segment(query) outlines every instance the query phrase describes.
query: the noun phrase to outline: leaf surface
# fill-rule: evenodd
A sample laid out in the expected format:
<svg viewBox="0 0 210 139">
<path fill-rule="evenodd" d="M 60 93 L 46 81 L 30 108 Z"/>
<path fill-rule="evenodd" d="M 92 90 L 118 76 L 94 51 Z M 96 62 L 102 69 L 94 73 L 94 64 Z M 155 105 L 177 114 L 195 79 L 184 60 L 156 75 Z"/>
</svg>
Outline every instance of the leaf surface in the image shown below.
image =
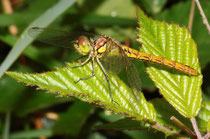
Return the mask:
<svg viewBox="0 0 210 139">
<path fill-rule="evenodd" d="M 113 99 L 118 103 L 111 102 L 110 94 L 108 90 L 108 85 L 105 79 L 104 75 L 97 65 L 95 67 L 96 72 L 94 77 L 85 80 L 81 80 L 79 83 L 74 83 L 81 78 L 90 75 L 92 72 L 92 66 L 90 63 L 82 67 L 74 68 L 69 68 L 76 64 L 73 64 L 69 64 L 65 67 L 59 68 L 55 71 L 37 74 L 33 74 L 12 72 L 7 72 L 7 74 L 21 82 L 23 82 L 29 85 L 35 85 L 42 89 L 47 90 L 50 92 L 57 92 L 61 96 L 73 96 L 84 101 L 97 104 L 116 113 L 121 113 L 126 115 L 130 117 L 134 117 L 137 120 L 144 120 L 155 121 L 156 115 L 153 105 L 151 103 L 147 102 L 142 93 L 140 95 L 140 101 L 136 101 L 132 93 L 132 90 L 123 83 L 117 76 L 110 74 L 109 75 L 113 97 Z"/>
<path fill-rule="evenodd" d="M 140 10 L 138 10 L 139 25 L 140 27 L 137 34 L 138 38 L 137 40 L 142 44 L 141 50 L 146 53 L 158 56 L 181 63 L 189 66 L 195 69 L 201 74 L 200 65 L 199 67 L 197 48 L 196 44 L 192 38 L 190 33 L 185 27 L 181 27 L 175 24 L 169 24 L 164 21 L 159 21 L 149 18 Z M 154 64 L 147 62 L 147 66 L 146 70 L 150 77 L 158 88 L 160 92 L 169 103 L 180 113 L 184 116 L 189 118 L 194 117 L 197 115 L 200 108 L 202 99 L 201 94 L 202 75 L 194 76 L 190 76 L 183 73 L 174 69 L 170 69 L 162 65 Z"/>
</svg>

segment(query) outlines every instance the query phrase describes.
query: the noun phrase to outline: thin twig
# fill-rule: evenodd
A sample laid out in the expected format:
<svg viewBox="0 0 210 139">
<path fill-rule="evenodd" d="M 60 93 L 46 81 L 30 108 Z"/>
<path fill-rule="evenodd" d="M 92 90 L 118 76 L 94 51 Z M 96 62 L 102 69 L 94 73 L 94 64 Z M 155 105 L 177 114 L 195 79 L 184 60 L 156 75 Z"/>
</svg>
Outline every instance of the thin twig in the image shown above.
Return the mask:
<svg viewBox="0 0 210 139">
<path fill-rule="evenodd" d="M 194 17 L 195 5 L 195 0 L 192 0 L 190 14 L 188 24 L 188 28 L 191 33 L 193 22 Z"/>
<path fill-rule="evenodd" d="M 159 130 L 167 132 L 174 135 L 181 136 L 183 136 L 177 132 L 171 130 L 157 123 L 151 127 L 153 127 L 153 128 L 158 130 L 161 131 Z"/>
<path fill-rule="evenodd" d="M 7 14 L 12 14 L 13 12 L 13 10 L 11 4 L 9 0 L 2 0 L 2 4 L 4 13 Z M 14 25 L 10 25 L 9 28 L 10 33 L 13 35 L 17 35 L 18 34 L 18 30 L 16 26 Z"/>
<path fill-rule="evenodd" d="M 207 19 L 201 6 L 199 2 L 199 0 L 195 0 L 195 1 L 197 5 L 203 20 L 204 25 L 205 24 L 209 34 L 210 34 L 210 26 Z"/>
<path fill-rule="evenodd" d="M 196 121 L 194 117 L 190 119 L 191 122 L 193 127 L 198 139 L 202 139 L 202 137 L 200 131 L 198 129 Z"/>
<path fill-rule="evenodd" d="M 209 139 L 210 137 L 210 132 L 208 132 L 204 137 L 204 139 Z"/>
<path fill-rule="evenodd" d="M 193 138 L 196 139 L 196 137 L 195 133 L 186 126 L 180 121 L 175 117 L 173 116 L 169 119 L 171 120 L 184 131 L 188 134 Z"/>
</svg>

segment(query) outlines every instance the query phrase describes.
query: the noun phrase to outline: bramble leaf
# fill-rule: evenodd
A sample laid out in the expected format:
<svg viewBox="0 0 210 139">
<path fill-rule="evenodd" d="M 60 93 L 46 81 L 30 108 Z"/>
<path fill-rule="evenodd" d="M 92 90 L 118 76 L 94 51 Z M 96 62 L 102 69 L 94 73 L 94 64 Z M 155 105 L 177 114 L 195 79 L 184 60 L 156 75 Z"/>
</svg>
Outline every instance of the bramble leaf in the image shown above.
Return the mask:
<svg viewBox="0 0 210 139">
<path fill-rule="evenodd" d="M 124 84 L 117 76 L 110 74 L 109 75 L 113 97 L 113 99 L 118 103 L 111 102 L 110 95 L 108 89 L 108 85 L 105 78 L 103 73 L 97 65 L 95 67 L 96 72 L 94 77 L 85 80 L 81 80 L 79 83 L 74 83 L 81 78 L 90 75 L 92 72 L 92 67 L 90 63 L 82 67 L 74 68 L 69 68 L 75 65 L 75 64 L 69 64 L 65 67 L 59 68 L 55 71 L 37 74 L 33 74 L 12 72 L 5 72 L 10 76 L 18 80 L 18 81 L 26 83 L 28 85 L 35 85 L 42 89 L 48 90 L 50 92 L 57 92 L 59 96 L 72 96 L 76 97 L 81 100 L 97 104 L 100 106 L 110 110 L 116 113 L 122 113 L 137 120 L 155 121 L 156 115 L 153 105 L 151 103 L 147 102 L 142 93 L 139 95 L 141 96 L 140 101 L 136 101 L 132 93 L 131 89 Z"/>
<path fill-rule="evenodd" d="M 210 115 L 210 101 L 207 101 L 203 102 L 201 109 L 196 119 L 198 124 L 199 128 L 200 131 L 205 132 L 209 131 L 209 127 Z"/>
<path fill-rule="evenodd" d="M 142 44 L 141 50 L 147 53 L 165 58 L 181 63 L 185 64 L 195 69 L 200 73 L 201 72 L 199 64 L 198 59 L 197 47 L 189 32 L 185 27 L 181 27 L 175 24 L 170 24 L 163 21 L 159 21 L 149 18 L 140 10 L 138 10 L 139 25 L 140 27 L 137 34 L 138 38 L 137 40 Z M 201 94 L 202 75 L 194 76 L 190 76 L 175 70 L 176 69 L 170 69 L 164 66 L 160 65 L 154 64 L 147 62 L 146 70 L 150 77 L 158 88 L 160 92 L 169 103 L 180 113 L 184 116 L 189 118 L 194 117 L 197 115 L 200 108 L 202 99 Z"/>
</svg>

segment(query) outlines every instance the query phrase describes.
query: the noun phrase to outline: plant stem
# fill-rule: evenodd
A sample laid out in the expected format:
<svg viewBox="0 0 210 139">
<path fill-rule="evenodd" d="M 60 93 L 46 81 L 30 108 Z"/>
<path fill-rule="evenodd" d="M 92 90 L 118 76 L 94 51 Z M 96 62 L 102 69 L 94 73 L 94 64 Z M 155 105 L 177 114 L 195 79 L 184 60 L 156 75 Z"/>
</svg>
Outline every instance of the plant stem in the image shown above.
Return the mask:
<svg viewBox="0 0 210 139">
<path fill-rule="evenodd" d="M 191 122 L 193 127 L 198 139 L 202 139 L 202 137 L 200 131 L 198 129 L 196 121 L 194 117 L 190 119 Z"/>
<path fill-rule="evenodd" d="M 210 137 L 210 132 L 208 132 L 204 137 L 204 139 L 209 139 Z"/>
<path fill-rule="evenodd" d="M 5 121 L 5 123 L 3 135 L 3 139 L 9 139 L 10 123 L 11 112 L 9 111 L 7 111 Z"/>
<path fill-rule="evenodd" d="M 171 130 L 157 123 L 151 127 L 154 127 L 152 128 L 159 130 L 159 131 L 168 132 L 169 134 L 173 134 L 179 136 L 183 136 L 181 135 L 177 132 Z"/>
<path fill-rule="evenodd" d="M 201 6 L 199 0 L 195 0 L 195 1 L 197 5 L 203 20 L 204 25 L 205 24 L 209 34 L 210 34 L 210 26 L 207 19 Z"/>
<path fill-rule="evenodd" d="M 195 5 L 195 0 L 192 0 L 190 14 L 188 24 L 188 28 L 191 33 L 192 30 L 193 21 L 194 17 Z"/>
<path fill-rule="evenodd" d="M 169 119 L 171 120 L 177 125 L 184 131 L 188 134 L 193 138 L 196 139 L 196 137 L 195 133 L 186 126 L 180 121 L 175 117 L 173 116 Z"/>
</svg>

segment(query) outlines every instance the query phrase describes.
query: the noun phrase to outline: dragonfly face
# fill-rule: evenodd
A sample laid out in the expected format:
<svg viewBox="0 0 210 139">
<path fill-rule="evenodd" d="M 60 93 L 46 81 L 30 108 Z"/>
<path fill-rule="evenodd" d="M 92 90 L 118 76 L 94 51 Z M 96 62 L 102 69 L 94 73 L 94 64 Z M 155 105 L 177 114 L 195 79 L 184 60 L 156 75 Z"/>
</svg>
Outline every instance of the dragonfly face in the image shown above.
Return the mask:
<svg viewBox="0 0 210 139">
<path fill-rule="evenodd" d="M 86 37 L 84 36 L 80 36 L 74 43 L 74 47 L 76 51 L 80 54 L 85 56 L 90 54 L 91 52 L 92 56 L 92 57 L 96 57 L 100 58 L 104 56 L 102 55 L 106 52 L 107 48 L 107 40 L 105 36 L 101 36 L 98 38 L 93 39 L 95 40 L 90 40 Z"/>
<path fill-rule="evenodd" d="M 83 36 L 80 36 L 74 43 L 74 47 L 76 51 L 80 54 L 85 56 L 89 54 L 92 48 L 91 47 L 90 41 L 89 41 L 87 37 Z"/>
</svg>

